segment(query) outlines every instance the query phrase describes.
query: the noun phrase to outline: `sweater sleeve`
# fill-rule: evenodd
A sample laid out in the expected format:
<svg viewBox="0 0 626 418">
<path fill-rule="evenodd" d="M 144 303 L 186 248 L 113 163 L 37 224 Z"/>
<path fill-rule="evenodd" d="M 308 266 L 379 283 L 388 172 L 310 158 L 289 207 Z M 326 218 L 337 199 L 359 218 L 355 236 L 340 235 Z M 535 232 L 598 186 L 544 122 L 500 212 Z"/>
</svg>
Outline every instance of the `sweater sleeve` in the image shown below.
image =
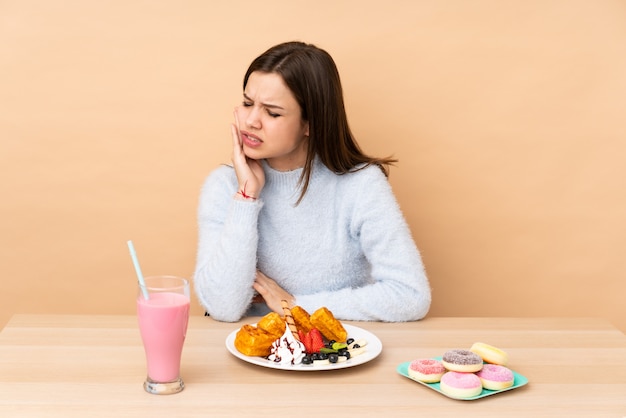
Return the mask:
<svg viewBox="0 0 626 418">
<path fill-rule="evenodd" d="M 256 256 L 258 241 L 258 218 L 262 205 L 260 200 L 251 202 L 234 199 L 237 188 L 233 167 L 223 166 L 211 173 L 205 182 L 201 192 L 198 211 L 198 248 L 194 282 L 195 292 L 200 302 L 209 314 L 217 320 L 232 322 L 241 319 L 250 305 L 254 292 L 252 286 L 256 271 Z"/>
<path fill-rule="evenodd" d="M 420 254 L 412 237 L 411 232 L 388 182 L 386 178 L 378 168 L 371 167 L 363 171 L 359 185 L 347 198 L 355 201 L 350 224 L 351 236 L 359 241 L 364 254 L 370 266 L 370 276 L 366 285 L 307 295 L 296 295 L 296 302 L 306 309 L 314 310 L 322 306 L 328 307 L 336 317 L 346 320 L 365 320 L 394 322 L 418 320 L 424 317 L 430 308 L 431 298 L 430 288 Z"/>
</svg>

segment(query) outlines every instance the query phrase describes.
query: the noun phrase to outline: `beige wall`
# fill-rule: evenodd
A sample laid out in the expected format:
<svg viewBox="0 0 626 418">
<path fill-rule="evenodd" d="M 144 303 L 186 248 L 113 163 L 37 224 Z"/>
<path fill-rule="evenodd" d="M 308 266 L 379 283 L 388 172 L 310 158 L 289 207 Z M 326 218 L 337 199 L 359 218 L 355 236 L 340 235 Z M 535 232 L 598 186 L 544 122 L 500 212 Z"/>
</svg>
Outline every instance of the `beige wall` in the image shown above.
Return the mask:
<svg viewBox="0 0 626 418">
<path fill-rule="evenodd" d="M 626 261 L 626 122 L 626 2 L 617 0 L 334 1 L 90 1 L 0 0 L 0 263 L 3 275 L 0 302 L 0 327 L 15 313 L 133 313 L 136 280 L 125 241 L 133 239 L 146 275 L 165 273 L 190 276 L 194 266 L 196 243 L 195 211 L 200 184 L 211 169 L 230 158 L 229 126 L 233 106 L 240 101 L 242 74 L 252 58 L 274 43 L 296 39 L 314 42 L 334 55 L 343 78 L 350 121 L 364 149 L 372 154 L 393 154 L 401 160 L 390 178 L 423 255 L 435 295 L 431 315 L 448 316 L 604 316 L 626 332 L 625 283 Z"/>
</svg>

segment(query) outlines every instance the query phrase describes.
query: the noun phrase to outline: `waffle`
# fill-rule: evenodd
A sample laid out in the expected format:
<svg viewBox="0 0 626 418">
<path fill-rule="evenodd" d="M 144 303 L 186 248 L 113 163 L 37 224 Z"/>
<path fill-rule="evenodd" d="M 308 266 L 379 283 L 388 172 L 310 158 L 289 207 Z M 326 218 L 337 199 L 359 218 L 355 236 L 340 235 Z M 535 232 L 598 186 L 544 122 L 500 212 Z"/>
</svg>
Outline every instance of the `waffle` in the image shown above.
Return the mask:
<svg viewBox="0 0 626 418">
<path fill-rule="evenodd" d="M 306 334 L 314 327 L 310 320 L 310 314 L 300 306 L 296 306 L 291 309 L 291 312 L 297 329 L 302 331 Z"/>
<path fill-rule="evenodd" d="M 275 339 L 283 335 L 286 326 L 285 321 L 282 316 L 275 312 L 270 312 L 259 320 L 259 322 L 255 325 L 259 328 L 275 336 Z"/>
<path fill-rule="evenodd" d="M 339 342 L 345 342 L 347 338 L 347 332 L 341 323 L 333 315 L 331 311 L 324 307 L 322 307 L 315 311 L 310 317 L 310 321 L 313 326 L 318 329 L 327 340 L 333 340 Z"/>
<path fill-rule="evenodd" d="M 274 341 L 282 336 L 285 330 L 285 323 L 282 317 L 275 312 L 271 312 L 260 319 L 256 326 L 247 324 L 242 326 L 235 336 L 234 344 L 236 349 L 243 354 L 249 356 L 258 356 L 265 357 L 269 355 L 271 347 Z"/>
</svg>

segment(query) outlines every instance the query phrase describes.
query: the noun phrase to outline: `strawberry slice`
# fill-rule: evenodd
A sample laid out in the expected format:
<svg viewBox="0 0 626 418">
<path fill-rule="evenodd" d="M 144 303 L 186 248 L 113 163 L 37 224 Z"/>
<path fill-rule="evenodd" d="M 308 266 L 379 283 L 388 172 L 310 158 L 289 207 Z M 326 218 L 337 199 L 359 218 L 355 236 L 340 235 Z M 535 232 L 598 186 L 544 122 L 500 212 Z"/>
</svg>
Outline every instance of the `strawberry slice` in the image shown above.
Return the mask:
<svg viewBox="0 0 626 418">
<path fill-rule="evenodd" d="M 308 352 L 310 345 L 310 336 L 308 342 L 306 337 L 307 337 L 306 333 L 301 330 L 298 330 L 298 334 L 300 342 L 304 345 L 305 348 L 305 352 L 309 353 Z"/>
<path fill-rule="evenodd" d="M 307 333 L 305 333 L 301 330 L 298 330 L 298 335 L 301 341 L 305 348 L 307 354 L 317 353 L 324 345 L 323 338 L 321 333 L 318 329 L 314 328 Z"/>
<path fill-rule="evenodd" d="M 305 334 L 303 339 L 301 339 L 301 342 L 304 344 L 306 352 L 309 354 L 313 353 L 312 348 L 311 337 L 310 332 L 306 334 Z"/>
<path fill-rule="evenodd" d="M 314 328 L 309 331 L 307 338 L 310 336 L 310 353 L 320 352 L 319 351 L 323 346 L 324 348 L 324 343 L 323 338 L 321 332 L 316 328 Z M 306 351 L 309 352 L 309 350 Z"/>
</svg>

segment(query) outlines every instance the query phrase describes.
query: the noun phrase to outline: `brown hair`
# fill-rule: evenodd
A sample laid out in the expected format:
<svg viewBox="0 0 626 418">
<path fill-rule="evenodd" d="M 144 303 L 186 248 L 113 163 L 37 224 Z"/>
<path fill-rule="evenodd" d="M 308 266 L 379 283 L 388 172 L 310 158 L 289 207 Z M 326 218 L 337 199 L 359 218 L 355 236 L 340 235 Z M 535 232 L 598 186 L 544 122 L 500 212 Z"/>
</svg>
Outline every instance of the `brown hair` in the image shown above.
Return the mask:
<svg viewBox="0 0 626 418">
<path fill-rule="evenodd" d="M 253 72 L 276 73 L 281 76 L 299 104 L 302 119 L 309 123 L 309 134 L 307 158 L 300 181 L 302 189 L 298 204 L 305 195 L 310 179 L 313 160 L 316 154 L 326 167 L 337 174 L 343 174 L 361 169 L 373 164 L 378 165 L 387 177 L 389 173 L 387 168 L 398 160 L 390 158 L 376 158 L 365 155 L 360 149 L 349 128 L 343 100 L 343 93 L 338 70 L 332 57 L 325 51 L 313 45 L 300 42 L 287 42 L 272 47 L 255 59 L 251 64 L 244 77 L 243 85 L 244 91 L 250 76 Z"/>
</svg>

